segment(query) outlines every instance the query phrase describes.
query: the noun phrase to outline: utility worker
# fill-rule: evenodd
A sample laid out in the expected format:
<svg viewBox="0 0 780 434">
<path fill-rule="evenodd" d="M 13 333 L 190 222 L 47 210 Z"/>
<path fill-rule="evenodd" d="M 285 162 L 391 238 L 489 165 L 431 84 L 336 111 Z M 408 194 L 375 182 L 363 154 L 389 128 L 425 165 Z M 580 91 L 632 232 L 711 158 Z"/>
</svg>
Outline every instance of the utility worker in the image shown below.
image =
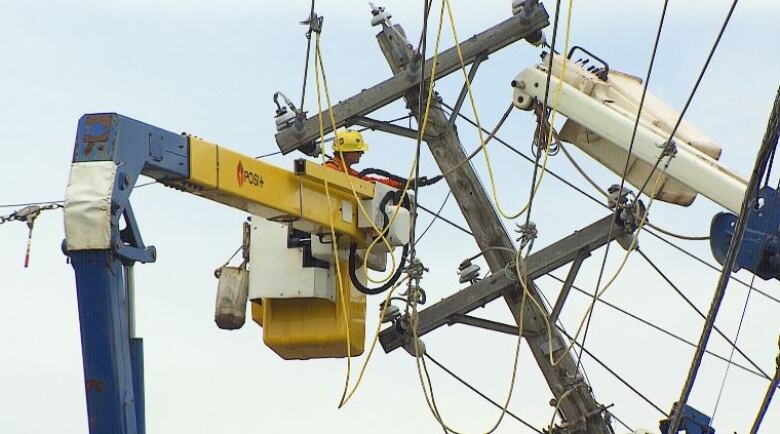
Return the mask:
<svg viewBox="0 0 780 434">
<path fill-rule="evenodd" d="M 351 130 L 343 130 L 336 133 L 333 147 L 334 157 L 325 163 L 326 167 L 344 172 L 346 171 L 349 175 L 357 177 L 367 181 L 372 181 L 381 183 L 397 189 L 401 189 L 405 186 L 400 182 L 396 180 L 387 178 L 380 178 L 369 176 L 361 176 L 359 172 L 351 167 L 358 163 L 364 152 L 368 151 L 368 146 L 363 139 L 362 135 L 359 131 Z"/>
</svg>

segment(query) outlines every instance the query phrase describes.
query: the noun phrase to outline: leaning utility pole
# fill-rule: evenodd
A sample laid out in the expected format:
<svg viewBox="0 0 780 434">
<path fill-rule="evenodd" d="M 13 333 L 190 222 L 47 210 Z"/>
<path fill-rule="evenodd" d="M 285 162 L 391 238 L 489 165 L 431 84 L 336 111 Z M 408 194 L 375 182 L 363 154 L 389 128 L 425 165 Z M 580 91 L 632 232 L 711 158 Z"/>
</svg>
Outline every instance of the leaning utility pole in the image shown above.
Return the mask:
<svg viewBox="0 0 780 434">
<path fill-rule="evenodd" d="M 465 164 L 450 174 L 451 169 L 468 158 L 455 129 L 441 108 L 436 94 L 431 104 L 426 131 L 427 145 L 442 173 L 447 173 L 446 180 L 480 249 L 484 251 L 484 256 L 492 272 L 498 274 L 514 261 L 514 244 L 505 229 L 484 187 L 479 180 L 472 165 Z M 548 337 L 545 321 L 534 308 L 531 303 L 527 303 L 524 317 L 523 334 L 556 400 L 572 389 L 567 398 L 560 402 L 561 417 L 570 427 L 570 433 L 585 432 L 592 434 L 610 434 L 607 425 L 601 415 L 601 406 L 596 402 L 577 369 L 576 362 L 569 352 L 565 352 L 567 345 L 556 329 L 552 330 L 554 359 L 562 358 L 556 367 L 551 364 L 548 349 Z M 395 74 L 403 72 L 414 54 L 406 41 L 398 41 L 397 33 L 404 34 L 400 26 L 396 26 L 398 32 L 385 28 L 378 36 L 380 45 L 391 68 Z M 503 291 L 503 296 L 519 326 L 521 289 L 515 284 L 514 287 Z M 425 94 L 420 95 L 416 88 L 407 91 L 404 97 L 409 108 L 420 124 L 423 115 L 419 110 L 419 98 L 425 98 Z M 544 305 L 534 282 L 529 282 L 529 290 L 540 306 Z M 391 55 L 406 48 L 406 59 Z M 498 246 L 502 249 L 488 249 Z"/>
<path fill-rule="evenodd" d="M 446 180 L 492 272 L 497 274 L 514 261 L 514 244 L 506 231 L 474 169 L 470 164 L 464 164 L 450 174 L 450 170 L 467 158 L 452 121 L 457 117 L 457 110 L 449 120 L 439 105 L 437 94 L 431 104 L 424 138 L 442 173 L 447 173 Z M 563 421 L 559 431 L 564 433 L 611 434 L 611 429 L 604 417 L 605 407 L 597 403 L 578 369 L 576 362 L 567 348 L 566 341 L 554 327 L 551 331 L 554 365 L 550 363 L 550 358 L 545 318 L 528 303 L 524 315 L 523 334 L 556 400 L 567 394 L 566 398 L 559 402 L 560 415 Z M 400 26 L 392 26 L 387 19 L 381 19 L 383 29 L 377 36 L 381 48 L 394 74 L 391 78 L 348 99 L 332 108 L 337 128 L 367 121 L 365 115 L 403 96 L 407 105 L 420 124 L 419 101 L 428 93 L 425 86 L 421 95 L 419 89 L 420 77 L 425 82 L 430 80 L 432 63 L 430 59 L 422 63 L 419 54 L 414 51 Z M 463 42 L 460 47 L 466 64 L 473 64 L 469 76 L 473 77 L 480 62 L 493 52 L 520 39 L 539 40 L 541 30 L 549 24 L 547 13 L 539 3 L 530 1 L 511 18 Z M 318 135 L 319 121 L 317 116 L 307 119 L 297 119 L 293 125 L 279 132 L 276 137 L 280 150 L 287 153 L 311 143 Z M 437 78 L 457 71 L 461 64 L 454 47 L 438 55 Z M 519 326 L 521 289 L 515 284 L 501 292 Z M 529 281 L 529 290 L 540 306 L 543 306 L 538 287 Z M 455 106 L 460 107 L 466 91 L 465 85 Z M 325 122 L 327 132 L 333 131 L 330 122 Z M 326 119 L 331 115 L 323 113 Z"/>
</svg>

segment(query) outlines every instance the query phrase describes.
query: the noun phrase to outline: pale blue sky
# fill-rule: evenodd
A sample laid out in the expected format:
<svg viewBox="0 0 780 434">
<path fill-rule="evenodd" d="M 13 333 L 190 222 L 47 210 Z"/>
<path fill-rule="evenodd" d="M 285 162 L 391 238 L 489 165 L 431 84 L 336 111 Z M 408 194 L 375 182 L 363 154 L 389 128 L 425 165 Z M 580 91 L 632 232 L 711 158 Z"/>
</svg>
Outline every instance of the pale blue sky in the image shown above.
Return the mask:
<svg viewBox="0 0 780 434">
<path fill-rule="evenodd" d="M 0 144 L 6 152 L 0 173 L 0 204 L 61 199 L 66 185 L 77 119 L 84 113 L 114 111 L 172 131 L 187 131 L 244 153 L 258 155 L 275 151 L 272 94 L 277 89 L 299 99 L 305 42 L 299 22 L 308 14 L 308 2 L 194 1 L 0 1 Z M 238 332 L 219 331 L 212 320 L 216 281 L 211 273 L 238 246 L 243 213 L 160 186 L 135 191 L 132 202 L 146 242 L 158 248 L 158 262 L 137 267 L 138 334 L 145 338 L 148 433 L 285 432 L 438 432 L 421 394 L 413 359 L 404 353 L 376 354 L 356 398 L 343 410 L 336 409 L 344 378 L 344 360 L 284 362 L 262 345 L 261 330 L 251 322 Z M 22 269 L 26 228 L 17 222 L 0 226 L 0 349 L 0 433 L 85 433 L 86 417 L 73 271 L 59 249 L 63 233 L 59 210 L 43 214 L 36 223 L 30 269 Z M 742 0 L 687 117 L 723 146 L 723 161 L 743 176 L 749 172 L 780 80 L 779 31 L 780 7 L 775 1 Z M 601 306 L 595 312 L 587 346 L 666 410 L 678 396 L 693 350 Z M 662 1 L 575 0 L 571 40 L 605 57 L 614 69 L 644 76 Z M 325 16 L 323 51 L 333 99 L 341 100 L 388 77 L 390 72 L 375 42 L 368 6 L 362 1 L 318 0 L 317 12 Z M 672 0 L 650 91 L 677 108 L 683 104 L 729 5 L 729 1 Z M 500 402 L 506 394 L 514 339 L 457 326 L 436 331 L 426 339 L 430 352 Z M 640 258 L 633 258 L 605 298 L 696 341 L 702 323 Z M 532 215 L 540 230 L 540 247 L 604 216 L 603 209 L 547 176 Z M 510 80 L 522 69 L 537 63 L 540 50 L 519 42 L 492 56 L 481 68 L 473 87 L 483 123 L 493 125 L 511 98 Z M 421 257 L 431 270 L 422 283 L 433 301 L 458 289 L 456 269 L 461 260 L 476 252 L 474 242 L 442 223 L 436 224 L 419 248 Z M 437 400 L 448 423 L 467 432 L 480 432 L 493 424 L 497 411 L 432 367 Z M 718 432 L 747 432 L 767 382 L 733 369 L 714 424 Z M 661 416 L 587 358 L 583 361 L 597 398 L 633 427 L 655 430 Z M 773 371 L 780 323 L 777 304 L 754 294 L 740 343 L 766 371 Z M 706 309 L 718 276 L 650 238 L 641 238 L 643 249 L 660 263 L 702 309 Z M 525 346 L 511 409 L 539 427 L 550 422 L 549 392 Z M 532 168 L 500 146 L 491 145 L 502 206 L 514 210 L 525 202 Z M 659 203 L 653 207 L 652 221 L 681 233 L 708 233 L 710 217 L 720 209 L 703 197 L 687 209 Z M 372 132 L 365 137 L 373 147 L 362 163 L 405 174 L 412 159 L 413 141 Z M 510 1 L 453 2 L 461 40 L 508 17 Z M 707 357 L 690 403 L 711 414 L 725 364 Z M 420 32 L 420 1 L 395 0 L 383 3 L 414 40 Z M 525 112 L 513 112 L 502 132 L 503 138 L 527 152 L 534 120 Z M 734 334 L 746 291 L 732 283 L 718 325 L 729 334 Z M 592 292 L 603 252 L 598 250 L 586 264 L 576 283 Z M 562 315 L 567 328 L 576 326 L 588 300 L 574 293 Z M 605 187 L 619 179 L 577 151 L 581 163 Z M 551 160 L 550 168 L 589 190 L 562 155 Z M 436 85 L 445 101 L 454 101 L 462 81 L 454 75 Z M 436 208 L 447 191 L 441 184 L 421 192 L 420 202 Z M 509 322 L 505 305 L 497 302 L 478 314 Z M 780 411 L 775 405 L 765 420 L 765 432 L 780 431 Z M 478 144 L 474 130 L 462 123 L 459 134 L 469 150 Z M 404 114 L 403 103 L 395 103 L 375 115 L 382 119 Z M 547 297 L 555 297 L 560 286 L 550 279 L 537 281 Z M 712 260 L 706 242 L 680 244 Z M 497 432 L 530 432 L 508 418 Z M 367 334 L 374 328 L 378 300 L 370 299 Z M 757 286 L 780 297 L 780 284 L 758 280 Z M 423 174 L 437 173 L 428 151 L 423 153 Z M 729 348 L 716 336 L 709 348 L 727 356 Z M 613 248 L 606 270 L 614 270 L 623 250 Z M 446 217 L 463 222 L 453 202 L 444 209 Z M 284 167 L 291 167 L 293 155 L 268 159 Z M 474 164 L 485 181 L 486 175 L 481 157 Z M 446 25 L 442 47 L 452 46 Z M 306 107 L 315 111 L 312 87 Z"/>
</svg>

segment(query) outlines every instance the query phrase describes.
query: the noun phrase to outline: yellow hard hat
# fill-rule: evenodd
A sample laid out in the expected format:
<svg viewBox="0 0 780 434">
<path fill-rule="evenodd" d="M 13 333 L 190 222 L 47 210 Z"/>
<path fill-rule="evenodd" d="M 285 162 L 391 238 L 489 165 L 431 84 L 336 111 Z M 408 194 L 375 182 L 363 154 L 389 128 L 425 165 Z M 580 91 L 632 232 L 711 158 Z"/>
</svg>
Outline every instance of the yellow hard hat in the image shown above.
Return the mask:
<svg viewBox="0 0 780 434">
<path fill-rule="evenodd" d="M 368 150 L 368 146 L 363 139 L 362 135 L 359 131 L 351 130 L 343 130 L 336 133 L 335 140 L 333 146 L 334 152 L 365 152 Z"/>
</svg>

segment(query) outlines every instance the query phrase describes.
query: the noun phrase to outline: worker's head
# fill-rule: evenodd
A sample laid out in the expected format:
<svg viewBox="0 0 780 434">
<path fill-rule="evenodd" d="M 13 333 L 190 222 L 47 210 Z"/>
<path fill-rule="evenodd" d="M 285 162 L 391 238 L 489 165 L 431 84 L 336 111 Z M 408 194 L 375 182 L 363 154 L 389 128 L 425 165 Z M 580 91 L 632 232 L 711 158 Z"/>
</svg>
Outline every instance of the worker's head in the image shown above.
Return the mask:
<svg viewBox="0 0 780 434">
<path fill-rule="evenodd" d="M 363 153 L 367 151 L 368 147 L 363 138 L 360 132 L 352 130 L 343 130 L 338 132 L 337 132 L 333 146 L 334 155 L 343 160 L 345 165 L 348 167 L 354 164 L 358 163 Z"/>
</svg>

